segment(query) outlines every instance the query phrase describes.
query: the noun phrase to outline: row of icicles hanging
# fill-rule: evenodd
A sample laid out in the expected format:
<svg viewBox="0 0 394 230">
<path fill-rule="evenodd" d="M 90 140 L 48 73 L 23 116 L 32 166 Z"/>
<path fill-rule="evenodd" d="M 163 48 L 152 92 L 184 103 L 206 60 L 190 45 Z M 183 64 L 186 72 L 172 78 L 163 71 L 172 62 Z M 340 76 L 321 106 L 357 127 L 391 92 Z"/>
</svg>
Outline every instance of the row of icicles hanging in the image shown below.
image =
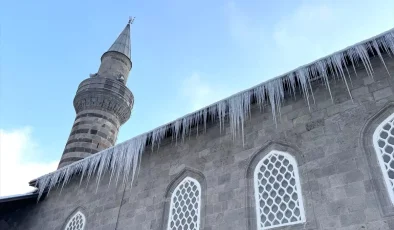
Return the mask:
<svg viewBox="0 0 394 230">
<path fill-rule="evenodd" d="M 315 104 L 311 83 L 312 79 L 321 79 L 332 97 L 329 78 L 337 77 L 342 79 L 352 99 L 349 86 L 351 80 L 348 68 L 352 68 L 357 76 L 356 67 L 362 64 L 369 76 L 373 79 L 373 68 L 370 60 L 369 53 L 379 57 L 389 75 L 390 75 L 381 52 L 382 50 L 389 55 L 394 54 L 394 29 L 382 34 L 304 66 L 281 76 L 258 85 L 252 88 L 236 94 L 230 97 L 162 126 L 105 150 L 40 177 L 35 181 L 38 188 L 38 200 L 46 190 L 48 192 L 56 186 L 62 187 L 69 182 L 72 175 L 80 173 L 80 185 L 85 177 L 88 183 L 94 175 L 98 186 L 104 172 L 110 172 L 110 182 L 118 183 L 120 178 L 123 185 L 127 184 L 131 172 L 131 185 L 137 173 L 142 155 L 148 142 L 152 148 L 160 146 L 161 141 L 166 137 L 166 133 L 170 130 L 176 142 L 179 139 L 184 140 L 186 136 L 190 135 L 192 127 L 203 126 L 205 131 L 208 120 L 219 120 L 220 130 L 224 129 L 225 118 L 228 118 L 231 133 L 234 139 L 239 135 L 243 138 L 243 129 L 245 120 L 250 116 L 252 97 L 260 107 L 266 104 L 270 104 L 273 117 L 275 122 L 285 95 L 285 88 L 289 89 L 295 94 L 297 84 L 300 87 L 303 95 L 310 107 L 310 97 Z"/>
</svg>

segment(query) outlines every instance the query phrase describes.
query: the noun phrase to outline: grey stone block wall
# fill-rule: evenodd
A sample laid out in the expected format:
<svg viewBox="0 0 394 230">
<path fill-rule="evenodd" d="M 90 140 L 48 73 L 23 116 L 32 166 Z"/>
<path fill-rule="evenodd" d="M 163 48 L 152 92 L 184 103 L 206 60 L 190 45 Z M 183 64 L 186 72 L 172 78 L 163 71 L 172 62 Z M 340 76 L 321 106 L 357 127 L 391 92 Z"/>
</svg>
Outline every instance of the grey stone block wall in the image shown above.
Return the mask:
<svg viewBox="0 0 394 230">
<path fill-rule="evenodd" d="M 252 173 L 258 161 L 273 149 L 289 152 L 296 159 L 298 164 L 306 218 L 306 223 L 276 229 L 320 229 L 325 230 L 382 229 L 394 229 L 394 207 L 388 199 L 375 153 L 371 147 L 372 135 L 373 131 L 382 120 L 394 111 L 394 80 L 389 77 L 378 57 L 371 60 L 374 70 L 374 79 L 368 77 L 362 66 L 357 69 L 357 77 L 352 73 L 351 89 L 353 100 L 351 100 L 344 84 L 339 80 L 330 82 L 334 101 L 332 102 L 325 87 L 319 83 L 315 83 L 314 92 L 316 104 L 312 104 L 309 110 L 304 99 L 299 95 L 285 101 L 278 124 L 274 124 L 269 108 L 262 112 L 257 108 L 252 108 L 252 118 L 245 123 L 245 147 L 240 139 L 233 141 L 227 125 L 224 133 L 220 134 L 218 124 L 211 125 L 207 131 L 178 144 L 168 141 L 162 144 L 159 150 L 151 152 L 149 148 L 143 153 L 140 172 L 133 185 L 127 187 L 108 185 L 108 176 L 104 177 L 96 191 L 97 183 L 92 179 L 88 185 L 83 181 L 80 188 L 78 177 L 60 191 L 52 191 L 44 201 L 14 213 L 5 219 L 8 224 L 16 229 L 62 229 L 68 217 L 79 207 L 87 217 L 87 229 L 152 229 L 157 230 L 165 229 L 168 218 L 169 196 L 178 182 L 187 175 L 199 181 L 203 189 L 201 221 L 201 229 L 207 230 L 236 229 L 256 229 Z M 388 57 L 384 57 L 390 72 L 394 78 L 394 60 Z"/>
</svg>

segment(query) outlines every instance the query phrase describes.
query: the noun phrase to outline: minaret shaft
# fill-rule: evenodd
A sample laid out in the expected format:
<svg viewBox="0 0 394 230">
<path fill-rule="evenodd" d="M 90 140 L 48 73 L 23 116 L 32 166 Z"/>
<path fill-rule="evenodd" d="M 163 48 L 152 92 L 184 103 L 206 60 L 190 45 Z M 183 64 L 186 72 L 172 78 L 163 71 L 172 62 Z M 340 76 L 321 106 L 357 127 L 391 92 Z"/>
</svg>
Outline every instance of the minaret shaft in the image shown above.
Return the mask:
<svg viewBox="0 0 394 230">
<path fill-rule="evenodd" d="M 89 156 L 114 145 L 116 141 L 120 126 L 126 122 L 130 116 L 134 101 L 132 93 L 126 86 L 129 73 L 132 67 L 132 63 L 130 59 L 130 24 L 128 24 L 108 51 L 103 54 L 101 60 L 101 64 L 98 73 L 81 82 L 76 93 L 74 100 L 74 107 L 76 111 L 76 117 L 61 159 L 58 168 L 60 168 Z"/>
</svg>

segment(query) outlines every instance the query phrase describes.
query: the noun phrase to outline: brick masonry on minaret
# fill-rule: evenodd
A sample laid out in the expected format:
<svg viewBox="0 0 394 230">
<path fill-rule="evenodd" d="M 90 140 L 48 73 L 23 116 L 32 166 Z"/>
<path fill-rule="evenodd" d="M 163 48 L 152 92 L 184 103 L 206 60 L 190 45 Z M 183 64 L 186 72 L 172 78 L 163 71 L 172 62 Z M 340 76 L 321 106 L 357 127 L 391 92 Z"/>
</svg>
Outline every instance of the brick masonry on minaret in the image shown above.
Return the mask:
<svg viewBox="0 0 394 230">
<path fill-rule="evenodd" d="M 76 117 L 60 161 L 58 168 L 60 168 L 89 156 L 114 145 L 116 141 L 120 126 L 129 119 L 133 105 L 134 100 L 133 95 L 126 85 L 129 73 L 132 67 L 132 63 L 130 57 L 130 25 L 129 23 L 108 51 L 102 55 L 100 67 L 98 73 L 92 75 L 80 83 L 74 99 L 74 107 L 76 111 Z"/>
</svg>

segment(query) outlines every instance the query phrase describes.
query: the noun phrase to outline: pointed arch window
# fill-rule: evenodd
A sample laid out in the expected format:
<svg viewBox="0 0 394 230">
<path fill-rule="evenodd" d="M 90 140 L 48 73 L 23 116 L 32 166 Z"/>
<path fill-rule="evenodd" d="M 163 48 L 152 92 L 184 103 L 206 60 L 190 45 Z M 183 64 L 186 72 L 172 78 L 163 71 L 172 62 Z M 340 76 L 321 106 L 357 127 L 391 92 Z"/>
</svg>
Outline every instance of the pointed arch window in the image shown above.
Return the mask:
<svg viewBox="0 0 394 230">
<path fill-rule="evenodd" d="M 373 143 L 375 151 L 376 152 L 380 168 L 382 172 L 385 183 L 391 201 L 394 205 L 394 114 L 392 114 L 384 120 L 376 129 L 373 135 Z"/>
<path fill-rule="evenodd" d="M 171 230 L 182 229 L 195 230 L 199 230 L 200 220 L 201 196 L 201 187 L 198 181 L 190 177 L 186 177 L 175 189 L 171 196 L 170 210 L 167 230 Z"/>
<path fill-rule="evenodd" d="M 296 160 L 288 153 L 273 150 L 262 159 L 257 165 L 254 171 L 254 184 L 257 221 L 257 229 L 261 230 L 301 223 L 305 222 L 305 216 L 298 170 Z"/>
<path fill-rule="evenodd" d="M 67 223 L 65 228 L 63 229 L 66 230 L 84 230 L 86 222 L 86 219 L 83 213 L 79 211 L 77 211 L 69 220 Z"/>
</svg>

